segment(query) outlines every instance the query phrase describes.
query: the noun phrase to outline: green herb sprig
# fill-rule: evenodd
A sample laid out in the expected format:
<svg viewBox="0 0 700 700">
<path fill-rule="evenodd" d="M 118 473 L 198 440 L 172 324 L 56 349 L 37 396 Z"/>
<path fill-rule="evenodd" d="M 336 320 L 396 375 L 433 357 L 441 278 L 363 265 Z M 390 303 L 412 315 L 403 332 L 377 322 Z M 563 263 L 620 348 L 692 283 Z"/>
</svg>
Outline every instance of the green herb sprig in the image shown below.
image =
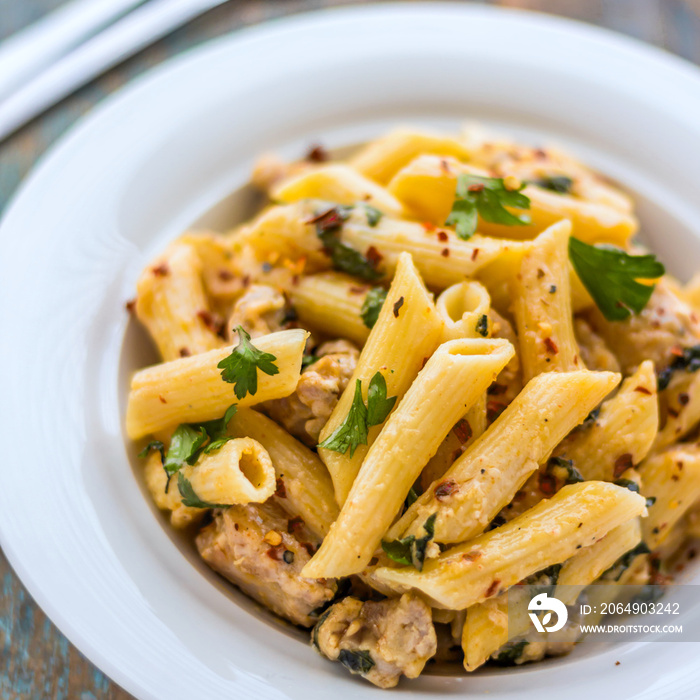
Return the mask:
<svg viewBox="0 0 700 700">
<path fill-rule="evenodd" d="M 391 541 L 382 541 L 382 548 L 389 558 L 398 563 L 406 565 L 413 565 L 418 571 L 422 571 L 425 559 L 428 544 L 434 537 L 437 513 L 433 513 L 426 521 L 423 526 L 426 535 L 421 538 L 416 538 L 413 534 L 403 538 Z"/>
<path fill-rule="evenodd" d="M 221 371 L 222 379 L 226 382 L 234 384 L 234 393 L 239 400 L 243 398 L 248 394 L 255 395 L 258 387 L 257 380 L 257 374 L 258 370 L 268 375 L 273 376 L 279 374 L 279 368 L 274 363 L 277 358 L 272 354 L 261 351 L 252 344 L 250 335 L 239 324 L 235 329 L 238 334 L 239 342 L 230 355 L 220 361 L 217 366 Z"/>
<path fill-rule="evenodd" d="M 366 327 L 372 329 L 376 323 L 380 312 L 387 296 L 387 290 L 382 287 L 375 287 L 370 289 L 365 298 L 362 305 L 360 315 Z"/>
</svg>

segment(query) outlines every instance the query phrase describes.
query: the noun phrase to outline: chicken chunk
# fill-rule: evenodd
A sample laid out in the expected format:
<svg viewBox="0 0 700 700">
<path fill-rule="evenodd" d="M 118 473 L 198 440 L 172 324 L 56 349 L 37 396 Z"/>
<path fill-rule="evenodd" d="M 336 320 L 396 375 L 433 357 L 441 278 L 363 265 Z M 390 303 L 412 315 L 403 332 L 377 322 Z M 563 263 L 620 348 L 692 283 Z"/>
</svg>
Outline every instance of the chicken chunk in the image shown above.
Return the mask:
<svg viewBox="0 0 700 700">
<path fill-rule="evenodd" d="M 235 328 L 240 325 L 254 338 L 280 330 L 283 326 L 286 302 L 284 296 L 272 286 L 255 284 L 249 287 L 245 293 L 237 300 L 229 317 L 226 329 L 228 340 L 232 342 L 235 340 Z"/>
<path fill-rule="evenodd" d="M 409 678 L 415 678 L 420 674 L 428 660 L 437 652 L 437 641 L 430 608 L 423 600 L 414 594 L 408 593 L 398 598 L 391 598 L 376 602 L 372 601 L 363 602 L 353 597 L 348 597 L 335 604 L 322 616 L 312 633 L 313 643 L 321 654 L 332 660 L 338 660 L 353 673 L 358 673 L 377 686 L 384 688 L 395 687 L 402 674 Z"/>
<path fill-rule="evenodd" d="M 625 321 L 607 321 L 596 307 L 587 314 L 587 320 L 593 332 L 599 335 L 618 359 L 625 376 L 633 373 L 641 362 L 647 359 L 653 360 L 657 371 L 667 367 L 674 358 L 673 348 L 694 346 L 700 342 L 700 320 L 690 306 L 675 293 L 668 284 L 661 280 L 657 285 L 647 305 L 639 314 L 635 314 Z"/>
<path fill-rule="evenodd" d="M 355 346 L 343 339 L 322 344 L 316 353 L 319 359 L 304 370 L 294 393 L 287 397 L 265 403 L 264 408 L 268 415 L 307 445 L 314 446 L 318 443 L 319 435 L 351 378 L 357 363 L 359 352 Z"/>
<path fill-rule="evenodd" d="M 281 616 L 301 626 L 310 627 L 317 620 L 310 614 L 333 599 L 338 587 L 334 581 L 301 578 L 300 572 L 313 553 L 316 540 L 299 519 L 291 519 L 276 503 L 252 504 L 244 506 L 234 506 L 216 513 L 213 522 L 202 529 L 196 539 L 198 550 L 205 561 L 216 571 L 236 585 L 247 594 Z"/>
</svg>

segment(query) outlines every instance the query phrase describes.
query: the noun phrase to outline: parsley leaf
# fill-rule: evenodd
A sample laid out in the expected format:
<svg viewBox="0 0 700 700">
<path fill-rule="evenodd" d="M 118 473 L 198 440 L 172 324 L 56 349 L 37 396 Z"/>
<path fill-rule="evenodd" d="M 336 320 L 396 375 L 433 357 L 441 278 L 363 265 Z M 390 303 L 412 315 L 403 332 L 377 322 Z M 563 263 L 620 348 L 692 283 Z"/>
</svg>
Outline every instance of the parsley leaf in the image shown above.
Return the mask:
<svg viewBox="0 0 700 700">
<path fill-rule="evenodd" d="M 189 480 L 180 472 L 178 472 L 178 489 L 182 498 L 183 505 L 195 508 L 227 508 L 230 506 L 223 504 L 215 504 L 202 500 L 195 492 Z"/>
<path fill-rule="evenodd" d="M 211 441 L 205 446 L 203 451 L 207 454 L 220 448 L 233 437 L 226 434 L 228 424 L 236 413 L 237 409 L 236 404 L 232 404 L 227 410 L 222 418 L 200 424 L 205 429 Z"/>
<path fill-rule="evenodd" d="M 182 468 L 185 463 L 194 464 L 199 456 L 201 448 L 207 440 L 208 436 L 206 431 L 202 426 L 186 424 L 182 424 L 177 427 L 172 436 L 163 466 L 168 476 L 171 476 Z"/>
<path fill-rule="evenodd" d="M 357 378 L 353 401 L 347 415 L 344 420 L 328 438 L 317 446 L 344 454 L 349 450 L 351 459 L 357 447 L 361 444 L 367 444 L 368 429 L 367 420 L 367 409 L 363 400 L 361 388 L 361 380 Z"/>
<path fill-rule="evenodd" d="M 433 513 L 426 521 L 423 526 L 426 534 L 423 538 L 417 538 L 413 535 L 388 542 L 382 541 L 382 548 L 389 558 L 398 563 L 406 565 L 413 565 L 418 571 L 422 571 L 428 544 L 434 537 L 434 524 L 438 513 Z"/>
<path fill-rule="evenodd" d="M 376 372 L 369 382 L 367 407 L 362 397 L 361 380 L 356 380 L 355 391 L 352 404 L 345 419 L 328 438 L 317 446 L 344 454 L 350 449 L 351 458 L 359 444 L 367 444 L 368 428 L 372 426 L 381 424 L 386 418 L 397 400 L 396 396 L 387 398 L 387 388 L 385 379 L 380 372 Z"/>
<path fill-rule="evenodd" d="M 596 246 L 587 244 L 573 236 L 569 240 L 569 258 L 581 281 L 591 295 L 602 314 L 609 321 L 619 321 L 627 319 L 633 312 L 638 313 L 642 311 L 652 295 L 655 285 L 640 284 L 636 279 L 655 279 L 665 274 L 665 268 L 652 254 L 633 256 L 618 248 L 601 244 Z"/>
<path fill-rule="evenodd" d="M 234 389 L 236 397 L 240 400 L 248 394 L 255 395 L 257 391 L 257 369 L 271 376 L 279 374 L 279 369 L 274 363 L 276 356 L 261 351 L 250 342 L 250 335 L 239 325 L 235 328 L 239 337 L 239 342 L 230 355 L 219 362 L 217 367 L 222 370 L 221 374 L 223 381 L 235 384 Z"/>
<path fill-rule="evenodd" d="M 574 182 L 572 178 L 564 175 L 546 175 L 529 182 L 541 188 L 546 189 L 559 194 L 570 194 L 572 190 Z"/>
<path fill-rule="evenodd" d="M 341 649 L 339 653 L 338 659 L 351 673 L 363 675 L 367 674 L 375 665 L 375 663 L 371 656 L 369 651 L 365 650 L 360 650 L 354 651 L 347 649 Z"/>
<path fill-rule="evenodd" d="M 343 224 L 349 217 L 352 211 L 352 207 L 338 205 L 317 215 L 307 223 L 316 224 L 316 232 L 324 247 L 330 255 L 334 269 L 368 280 L 377 280 L 383 276 L 366 257 L 351 247 L 339 240 L 339 235 Z"/>
<path fill-rule="evenodd" d="M 371 329 L 375 325 L 382 307 L 387 295 L 387 290 L 382 287 L 374 287 L 368 291 L 362 306 L 360 314 L 365 325 Z"/>
<path fill-rule="evenodd" d="M 311 354 L 309 355 L 304 355 L 302 358 L 302 365 L 301 363 L 302 370 L 312 365 L 320 359 L 317 355 Z"/>
<path fill-rule="evenodd" d="M 387 387 L 385 378 L 380 372 L 376 372 L 369 383 L 367 406 L 368 410 L 367 415 L 367 422 L 368 426 L 374 426 L 383 423 L 394 406 L 397 400 L 397 396 L 387 398 Z"/>
<path fill-rule="evenodd" d="M 405 509 L 407 509 L 417 500 L 419 496 L 415 488 L 416 487 L 411 487 L 407 496 L 405 500 Z"/>
<path fill-rule="evenodd" d="M 522 183 L 518 189 L 507 189 L 502 178 L 493 178 L 464 174 L 458 177 L 455 200 L 451 211 L 446 221 L 446 225 L 454 225 L 458 237 L 466 241 L 476 233 L 478 215 L 487 222 L 508 225 L 525 225 L 530 223 L 530 216 L 513 214 L 504 207 L 523 209 L 530 209 L 530 198 L 520 193 L 526 183 Z"/>
<path fill-rule="evenodd" d="M 146 458 L 152 450 L 159 450 L 161 457 L 161 462 L 165 462 L 165 453 L 163 441 L 155 440 L 150 442 L 146 446 L 138 455 L 139 458 Z"/>
<path fill-rule="evenodd" d="M 522 655 L 525 648 L 529 643 L 527 640 L 523 639 L 518 641 L 511 641 L 502 646 L 497 654 L 490 659 L 497 665 L 502 666 L 511 666 L 515 665 Z"/>
<path fill-rule="evenodd" d="M 384 214 L 380 210 L 370 205 L 366 204 L 365 203 L 365 207 L 368 225 L 371 227 L 375 227 L 379 222 Z"/>
</svg>

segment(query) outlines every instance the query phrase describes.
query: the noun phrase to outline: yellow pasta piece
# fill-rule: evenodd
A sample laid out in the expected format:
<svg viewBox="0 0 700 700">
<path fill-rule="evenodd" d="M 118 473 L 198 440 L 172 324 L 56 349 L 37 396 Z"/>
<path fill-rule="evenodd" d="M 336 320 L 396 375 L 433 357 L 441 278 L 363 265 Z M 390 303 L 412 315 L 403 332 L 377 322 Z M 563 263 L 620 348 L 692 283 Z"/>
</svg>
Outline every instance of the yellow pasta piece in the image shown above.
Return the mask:
<svg viewBox="0 0 700 700">
<path fill-rule="evenodd" d="M 421 572 L 412 567 L 393 568 L 383 567 L 374 571 L 374 577 L 400 591 L 414 590 L 425 596 L 433 606 L 460 610 L 485 600 L 510 587 L 529 576 L 549 566 L 566 560 L 575 555 L 581 547 L 592 545 L 615 527 L 642 514 L 646 508 L 644 498 L 628 489 L 604 482 L 586 482 L 564 486 L 551 500 L 545 500 L 508 523 L 446 552 L 436 559 L 427 560 Z"/>
<path fill-rule="evenodd" d="M 574 465 L 586 480 L 614 481 L 619 478 L 626 469 L 641 462 L 647 455 L 655 439 L 658 425 L 657 381 L 652 361 L 644 361 L 632 376 L 627 378 L 616 395 L 602 404 L 598 415 L 592 423 L 569 435 L 555 451 L 556 455 L 573 461 Z"/>
<path fill-rule="evenodd" d="M 304 276 L 290 287 L 288 294 L 302 326 L 321 331 L 327 335 L 344 337 L 362 346 L 368 338 L 370 330 L 365 324 L 361 316 L 362 307 L 371 286 L 360 282 L 351 276 L 335 272 L 324 272 L 313 275 Z"/>
<path fill-rule="evenodd" d="M 318 199 L 345 205 L 353 205 L 359 203 L 365 203 L 374 207 L 387 214 L 402 217 L 403 208 L 400 202 L 384 188 L 354 169 L 346 165 L 335 163 L 311 169 L 284 180 L 273 188 L 271 198 L 275 201 L 290 203 L 306 199 Z"/>
<path fill-rule="evenodd" d="M 300 375 L 301 363 L 308 332 L 301 330 L 287 330 L 257 338 L 254 345 L 261 351 L 273 354 L 279 373 L 273 376 L 258 371 L 258 386 L 256 395 L 248 394 L 237 402 L 232 385 L 223 381 L 218 363 L 232 353 L 232 346 L 150 367 L 137 372 L 132 379 L 127 408 L 126 429 L 130 439 L 138 439 L 159 430 L 185 422 L 200 422 L 220 418 L 233 402 L 241 406 L 250 406 L 272 399 L 285 397 L 294 392 Z"/>
<path fill-rule="evenodd" d="M 362 174 L 384 185 L 405 165 L 421 154 L 432 154 L 442 156 L 453 156 L 460 159 L 469 159 L 470 152 L 465 143 L 452 137 L 430 132 L 404 128 L 399 128 L 382 137 L 371 142 L 350 160 L 350 165 Z"/>
<path fill-rule="evenodd" d="M 352 404 L 357 380 L 361 381 L 365 402 L 370 381 L 377 371 L 381 371 L 387 383 L 387 396 L 397 396 L 397 404 L 406 392 L 426 360 L 438 346 L 443 333 L 443 323 L 436 312 L 431 296 L 424 286 L 410 256 L 404 253 L 398 263 L 396 274 L 377 321 L 362 351 L 353 376 L 320 434 L 320 443 L 332 434 L 344 420 Z M 352 456 L 320 448 L 319 454 L 326 465 L 333 480 L 337 500 L 340 505 L 344 503 L 365 456 L 382 428 L 378 425 L 369 429 L 367 445 L 359 445 Z"/>
<path fill-rule="evenodd" d="M 332 482 L 325 467 L 317 455 L 293 437 L 271 419 L 252 409 L 240 408 L 228 425 L 229 433 L 237 437 L 249 437 L 262 444 L 269 454 L 280 486 L 278 503 L 293 516 L 299 516 L 310 530 L 321 538 L 325 536 L 339 513 L 335 500 Z"/>
<path fill-rule="evenodd" d="M 207 510 L 185 506 L 182 502 L 182 498 L 177 487 L 177 477 L 171 479 L 169 485 L 167 475 L 163 467 L 160 454 L 156 451 L 148 455 L 144 468 L 144 477 L 146 485 L 155 504 L 159 509 L 170 512 L 170 524 L 177 529 L 182 529 L 200 520 Z"/>
<path fill-rule="evenodd" d="M 435 524 L 435 541 L 443 543 L 461 542 L 479 534 L 510 501 L 523 483 L 549 456 L 554 448 L 619 382 L 620 376 L 613 373 L 578 371 L 566 373 L 545 373 L 532 379 L 486 432 L 451 466 L 439 483 L 434 483 L 412 505 L 390 531 L 390 539 L 412 534 L 419 537 L 424 523 L 433 513 L 437 513 Z M 450 483 L 450 494 L 444 493 L 446 483 Z"/>
<path fill-rule="evenodd" d="M 412 485 L 429 459 L 433 455 L 453 424 L 483 393 L 514 354 L 514 347 L 506 340 L 464 339 L 446 342 L 436 350 L 384 426 L 368 453 L 337 520 L 319 550 L 303 570 L 303 575 L 310 578 L 330 578 L 359 573 L 368 564 L 387 529 L 398 512 Z"/>
<path fill-rule="evenodd" d="M 508 642 L 525 634 L 532 628 L 527 606 L 533 593 L 529 586 L 522 589 L 513 588 L 494 598 L 490 598 L 467 608 L 467 617 L 462 636 L 465 669 L 472 672 L 485 663 L 499 649 Z M 634 518 L 617 526 L 594 544 L 583 548 L 563 564 L 558 576 L 557 587 L 552 595 L 567 605 L 573 605 L 583 589 L 594 581 L 623 555 L 637 545 L 642 537 L 639 519 Z"/>
<path fill-rule="evenodd" d="M 167 361 L 208 351 L 223 346 L 223 340 L 207 326 L 207 321 L 211 316 L 202 281 L 202 265 L 195 247 L 177 240 L 169 246 L 163 254 L 144 270 L 137 284 L 136 315 L 148 330 L 157 346 L 163 360 Z"/>
<path fill-rule="evenodd" d="M 644 496 L 656 498 L 655 502 L 649 506 L 649 516 L 643 520 L 643 538 L 650 549 L 654 549 L 663 543 L 675 525 L 694 505 L 700 498 L 700 447 L 693 444 L 679 444 L 647 459 L 640 465 L 639 470 L 642 480 L 642 492 Z"/>
<path fill-rule="evenodd" d="M 532 249 L 524 255 L 520 270 L 513 282 L 514 311 L 517 327 L 524 381 L 528 381 L 539 373 L 550 371 L 570 371 L 585 368 L 573 330 L 569 276 L 568 245 L 572 225 L 565 219 L 552 226 L 538 236 Z"/>
<path fill-rule="evenodd" d="M 223 505 L 229 505 L 265 502 L 275 491 L 275 472 L 269 454 L 261 444 L 249 437 L 242 437 L 228 441 L 217 450 L 201 456 L 195 465 L 184 465 L 180 471 L 189 482 L 197 496 L 205 502 Z"/>
<path fill-rule="evenodd" d="M 480 217 L 477 229 L 481 234 L 521 239 L 531 239 L 543 230 L 562 219 L 571 219 L 574 235 L 587 243 L 604 242 L 625 246 L 638 229 L 638 221 L 630 213 L 602 204 L 583 200 L 564 194 L 554 193 L 533 185 L 527 185 L 522 193 L 532 201 L 528 213 L 532 223 L 520 226 L 510 226 L 488 222 Z M 411 162 L 395 176 L 388 186 L 388 190 L 408 208 L 417 218 L 440 226 L 444 224 L 451 210 L 455 197 L 457 179 L 460 174 L 490 175 L 485 170 L 447 158 L 424 155 Z"/>
</svg>

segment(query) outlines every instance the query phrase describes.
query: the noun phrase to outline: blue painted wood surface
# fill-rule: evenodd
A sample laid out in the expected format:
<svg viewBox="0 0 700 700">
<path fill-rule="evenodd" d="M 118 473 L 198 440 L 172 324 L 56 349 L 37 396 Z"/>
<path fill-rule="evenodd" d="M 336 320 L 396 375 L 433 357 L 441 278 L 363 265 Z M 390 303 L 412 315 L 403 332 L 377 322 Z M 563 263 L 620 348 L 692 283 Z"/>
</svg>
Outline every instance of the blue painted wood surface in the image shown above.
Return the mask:
<svg viewBox="0 0 700 700">
<path fill-rule="evenodd" d="M 2 596 L 0 600 L 0 700 L 124 700 L 131 697 L 85 659 L 52 624 L 30 597 L 0 551 L 0 577 L 2 581 Z M 38 157 L 82 115 L 103 98 L 134 77 L 167 58 L 210 38 L 276 16 L 338 4 L 360 4 L 349 0 L 237 0 L 210 12 L 146 50 L 81 90 L 20 131 L 9 141 L 0 145 L 0 213 Z M 700 64 L 700 0 L 501 0 L 495 4 L 554 13 L 611 28 L 665 48 Z M 64 0 L 0 0 L 0 40 L 62 4 Z"/>
</svg>

